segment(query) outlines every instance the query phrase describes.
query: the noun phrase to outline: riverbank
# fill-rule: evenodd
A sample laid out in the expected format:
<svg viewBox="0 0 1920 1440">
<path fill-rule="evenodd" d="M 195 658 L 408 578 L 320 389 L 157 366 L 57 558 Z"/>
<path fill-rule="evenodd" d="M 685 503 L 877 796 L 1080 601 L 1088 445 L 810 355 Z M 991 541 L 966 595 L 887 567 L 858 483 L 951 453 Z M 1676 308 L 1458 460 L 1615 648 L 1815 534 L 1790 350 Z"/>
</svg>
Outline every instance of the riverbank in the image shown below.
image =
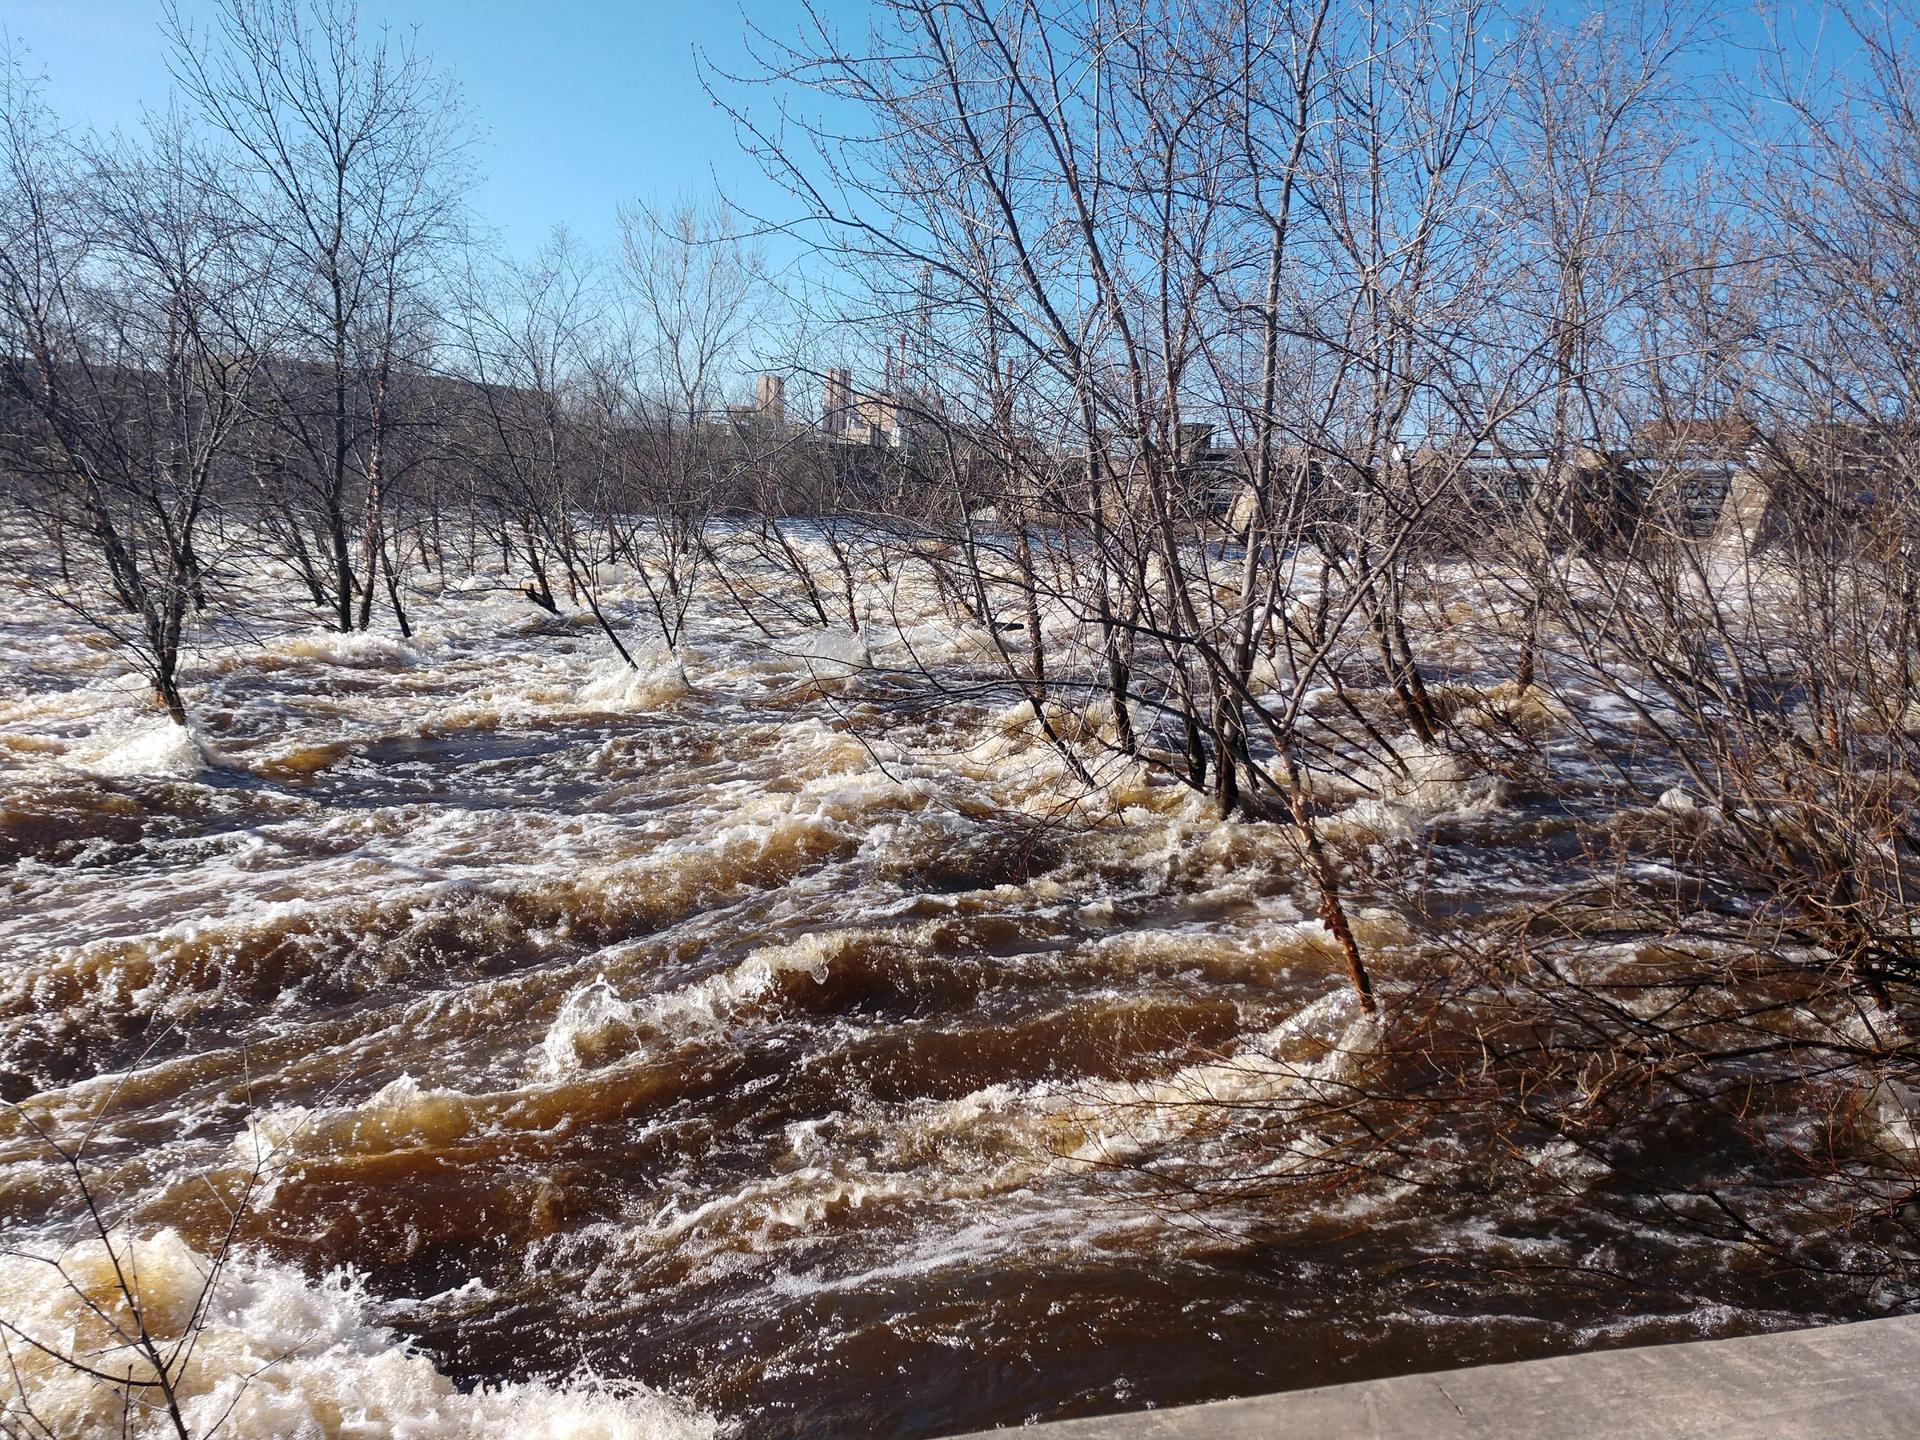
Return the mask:
<svg viewBox="0 0 1920 1440">
<path fill-rule="evenodd" d="M 1911 1316 L 1751 1337 L 1605 1351 L 1554 1359 L 1399 1377 L 1209 1404 L 1044 1425 L 1028 1431 L 1044 1440 L 1387 1440 L 1786 1440 L 1906 1440 L 1920 1430 L 1920 1317 Z"/>
</svg>

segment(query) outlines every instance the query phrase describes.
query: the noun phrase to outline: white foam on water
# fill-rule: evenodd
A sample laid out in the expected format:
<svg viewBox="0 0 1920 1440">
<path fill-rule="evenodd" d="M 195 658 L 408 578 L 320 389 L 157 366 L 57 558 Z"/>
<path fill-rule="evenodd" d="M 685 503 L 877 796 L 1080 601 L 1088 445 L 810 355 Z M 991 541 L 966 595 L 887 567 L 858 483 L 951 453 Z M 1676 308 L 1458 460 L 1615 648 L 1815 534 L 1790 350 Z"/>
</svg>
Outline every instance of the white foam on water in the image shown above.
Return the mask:
<svg viewBox="0 0 1920 1440">
<path fill-rule="evenodd" d="M 686 666 L 689 659 L 698 664 L 698 657 L 683 650 L 679 655 L 665 647 L 629 647 L 635 663 L 630 667 L 614 656 L 598 664 L 578 689 L 578 701 L 589 706 L 630 711 L 656 710 L 692 692 L 692 683 Z"/>
<path fill-rule="evenodd" d="M 1383 839 L 1416 837 L 1431 822 L 1447 816 L 1492 812 L 1506 802 L 1506 787 L 1498 777 L 1476 772 L 1459 756 L 1423 744 L 1410 734 L 1394 742 L 1405 770 L 1382 763 L 1356 776 L 1354 784 L 1365 793 L 1336 816 L 1328 829 L 1337 837 L 1348 831 Z"/>
<path fill-rule="evenodd" d="M 372 630 L 347 634 L 332 630 L 315 630 L 283 644 L 281 648 L 290 654 L 324 663 L 356 668 L 407 668 L 418 664 L 422 659 L 418 637 L 408 641 Z"/>
<path fill-rule="evenodd" d="M 160 1371 L 127 1340 L 136 1334 L 129 1289 L 168 1369 L 188 1433 L 244 1440 L 447 1440 L 713 1440 L 723 1426 L 680 1400 L 636 1384 L 518 1382 L 463 1393 L 422 1354 L 376 1319 L 377 1306 L 354 1275 L 340 1270 L 315 1281 L 286 1265 L 239 1253 L 219 1270 L 172 1229 L 137 1238 L 120 1232 L 37 1257 L 16 1252 L 0 1258 L 0 1293 L 8 1297 L 8 1322 L 45 1351 L 14 1338 L 9 1365 L 0 1367 L 0 1419 L 24 1426 L 29 1411 L 43 1431 L 71 1440 L 155 1440 L 176 1433 L 150 1382 Z M 89 1375 L 55 1357 L 70 1356 L 98 1373 Z"/>
<path fill-rule="evenodd" d="M 1247 1106 L 1306 1119 L 1316 1105 L 1343 1100 L 1349 1080 L 1378 1049 L 1384 1034 L 1378 1015 L 1361 1011 L 1352 992 L 1342 989 L 1327 993 L 1225 1057 L 1197 1061 L 1161 1077 L 1139 1082 L 1106 1082 L 1077 1093 L 1073 1114 L 1089 1122 L 1087 1138 L 1070 1157 L 1095 1164 L 1137 1155 Z"/>
<path fill-rule="evenodd" d="M 635 1001 L 624 1000 L 604 976 L 569 992 L 541 1041 L 538 1074 L 549 1079 L 570 1075 L 603 1063 L 610 1055 L 624 1057 L 644 1047 L 646 1036 L 662 1036 L 671 1041 L 690 1033 L 705 1033 L 725 1028 L 738 1014 L 773 993 L 784 975 L 806 973 L 817 983 L 825 982 L 829 965 L 856 937 L 846 933 L 806 936 L 794 942 L 760 948 L 737 964 L 681 988 Z"/>
<path fill-rule="evenodd" d="M 757 668 L 763 675 L 785 674 L 823 679 L 843 679 L 873 666 L 874 660 L 866 637 L 844 624 L 804 632 L 767 647 L 758 660 Z"/>
<path fill-rule="evenodd" d="M 610 982 L 603 976 L 568 992 L 542 1039 L 537 1074 L 554 1078 L 587 1069 L 610 1048 L 630 1042 L 637 1036 L 642 1008 L 621 998 Z"/>
<path fill-rule="evenodd" d="M 319 1108 L 297 1105 L 276 1107 L 254 1114 L 229 1145 L 229 1157 L 236 1165 L 257 1175 L 265 1183 L 255 1203 L 263 1207 L 271 1205 L 285 1166 L 298 1156 L 332 1153 L 379 1153 L 426 1143 L 453 1143 L 489 1121 L 503 1104 L 511 1104 L 518 1092 L 482 1096 L 451 1088 L 422 1086 L 409 1074 L 403 1074 L 364 1099 L 349 1105 Z"/>
<path fill-rule="evenodd" d="M 966 664 L 998 663 L 999 654 L 992 637 L 985 629 L 971 622 L 955 623 L 942 619 L 915 623 L 902 616 L 897 627 L 890 625 L 879 634 L 875 657 L 893 666 L 909 669 Z M 1007 649 L 1018 654 L 1026 640 L 1015 632 L 1007 638 Z"/>
<path fill-rule="evenodd" d="M 1866 1127 L 1879 1146 L 1899 1160 L 1910 1163 L 1920 1159 L 1920 1092 L 1898 1080 L 1887 1077 L 1869 1095 L 1862 1112 Z"/>
<path fill-rule="evenodd" d="M 392 636 L 373 631 L 346 633 L 328 629 L 315 629 L 282 638 L 266 647 L 267 651 L 290 658 L 350 668 L 406 668 L 419 663 L 421 657 L 415 646 Z"/>
<path fill-rule="evenodd" d="M 109 734 L 101 745 L 76 757 L 84 768 L 103 776 L 191 779 L 205 772 L 216 762 L 212 746 L 194 729 L 163 718 L 142 722 L 123 735 Z"/>
<path fill-rule="evenodd" d="M 1361 1012 L 1350 991 L 1327 994 L 1231 1052 L 1143 1081 L 1088 1081 L 1074 1086 L 995 1084 L 960 1097 L 794 1122 L 787 1130 L 789 1167 L 724 1193 L 695 1197 L 673 1196 L 650 1215 L 636 1215 L 612 1237 L 617 1248 L 672 1255 L 699 1265 L 737 1253 L 771 1254 L 853 1214 L 909 1204 L 981 1199 L 1024 1191 L 1050 1174 L 1099 1172 L 1138 1161 L 1172 1142 L 1196 1137 L 1250 1113 L 1266 1128 L 1278 1117 L 1296 1122 L 1297 1140 L 1271 1169 L 1274 1174 L 1310 1159 L 1322 1142 L 1303 1128 L 1318 1104 L 1345 1099 L 1347 1082 L 1378 1048 L 1382 1033 L 1378 1017 Z"/>
</svg>

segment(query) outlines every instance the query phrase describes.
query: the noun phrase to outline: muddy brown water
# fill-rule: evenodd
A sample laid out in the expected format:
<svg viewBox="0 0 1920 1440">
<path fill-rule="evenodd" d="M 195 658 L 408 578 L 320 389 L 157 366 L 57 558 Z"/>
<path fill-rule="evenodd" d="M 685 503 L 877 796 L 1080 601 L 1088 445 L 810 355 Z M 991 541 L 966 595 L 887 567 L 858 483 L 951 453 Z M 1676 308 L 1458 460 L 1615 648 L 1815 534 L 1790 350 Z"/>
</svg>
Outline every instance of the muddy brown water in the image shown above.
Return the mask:
<svg viewBox="0 0 1920 1440">
<path fill-rule="evenodd" d="M 1221 825 L 1176 791 L 1136 786 L 1095 822 L 1071 807 L 1057 766 L 985 704 L 932 705 L 918 681 L 858 674 L 801 636 L 785 652 L 715 623 L 695 633 L 685 691 L 659 654 L 626 678 L 587 631 L 534 623 L 505 600 L 423 605 L 417 643 L 288 633 L 203 656 L 193 699 L 213 765 L 179 753 L 107 657 L 57 627 L 10 622 L 0 858 L 7 864 L 0 938 L 0 1084 L 61 1134 L 93 1121 L 92 1173 L 128 1224 L 212 1244 L 235 1189 L 257 1164 L 244 1240 L 310 1279 L 352 1266 L 387 1324 L 461 1384 L 576 1376 L 642 1380 L 755 1437 L 918 1436 L 1622 1343 L 1716 1335 L 1863 1312 L 1802 1276 L 1760 1272 L 1633 1202 L 1595 1206 L 1404 1174 L 1273 1198 L 1181 1204 L 1178 1179 L 1216 1167 L 1244 1173 L 1298 1145 L 1270 1105 L 1295 1082 L 1273 1059 L 1302 1035 L 1338 1049 L 1362 1034 L 1285 838 L 1262 824 Z M 1552 803 L 1508 796 L 1435 821 L 1420 836 L 1431 913 L 1468 917 L 1551 882 L 1569 853 Z M 22 1242 L 65 1233 L 72 1198 L 17 1126 L 6 1137 L 0 1220 Z M 1420 942 L 1384 894 L 1359 907 L 1385 974 Z M 1434 1170 L 1477 1163 L 1439 1129 L 1426 1155 Z"/>
</svg>

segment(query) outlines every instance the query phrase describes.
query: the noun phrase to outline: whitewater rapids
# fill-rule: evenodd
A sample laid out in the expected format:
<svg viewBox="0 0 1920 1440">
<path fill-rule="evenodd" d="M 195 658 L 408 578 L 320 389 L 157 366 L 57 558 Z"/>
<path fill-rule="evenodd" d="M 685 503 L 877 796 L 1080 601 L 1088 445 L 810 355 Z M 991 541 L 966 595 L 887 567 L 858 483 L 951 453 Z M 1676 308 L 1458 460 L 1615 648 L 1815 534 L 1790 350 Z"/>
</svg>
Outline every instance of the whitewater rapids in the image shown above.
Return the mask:
<svg viewBox="0 0 1920 1440">
<path fill-rule="evenodd" d="M 1220 821 L 1198 797 L 1129 772 L 1091 801 L 1007 698 L 944 699 L 934 681 L 990 665 L 993 638 L 946 619 L 931 585 L 890 584 L 884 625 L 760 635 L 708 596 L 678 651 L 646 642 L 637 595 L 610 590 L 638 661 L 623 667 L 588 621 L 536 612 L 504 577 L 475 575 L 416 597 L 416 634 L 332 635 L 293 610 L 209 628 L 188 666 L 191 730 L 168 725 L 118 659 L 66 618 L 9 605 L 0 635 L 0 856 L 8 865 L 0 938 L 0 1159 L 0 1319 L 47 1344 L 113 1355 L 113 1256 L 126 1256 L 150 1323 L 177 1339 L 207 1292 L 206 1329 L 179 1384 L 191 1424 L 234 1436 L 911 1436 L 1570 1348 L 1614 1335 L 1676 1338 L 1786 1322 L 1798 1302 L 1757 1282 L 1742 1291 L 1710 1252 L 1515 1196 L 1475 1212 L 1428 1202 L 1415 1172 L 1283 1206 L 1177 1198 L 1220 1160 L 1282 1178 L 1321 1154 L 1311 1107 L 1374 1062 L 1379 1026 L 1353 1004 L 1292 846 L 1268 824 Z M 1355 786 L 1328 830 L 1348 850 L 1426 844 L 1444 818 L 1470 834 L 1431 888 L 1495 895 L 1538 883 L 1500 848 L 1531 821 L 1499 787 L 1427 755 L 1398 781 Z M 170 1434 L 149 1406 L 37 1358 L 0 1395 L 35 1401 L 63 1435 Z M 1631 1308 L 1594 1289 L 1518 1302 L 1501 1268 L 1621 1269 L 1644 1241 L 1660 1276 Z M 1358 895 L 1355 926 L 1385 979 L 1421 941 L 1390 902 Z M 91 1232 L 48 1141 L 78 1147 L 111 1229 Z M 1577 1157 L 1548 1146 L 1526 1160 L 1572 1195 L 1600 1181 Z M 1395 1279 L 1416 1258 L 1430 1265 L 1419 1287 Z M 212 1266 L 236 1210 L 235 1251 Z"/>
</svg>

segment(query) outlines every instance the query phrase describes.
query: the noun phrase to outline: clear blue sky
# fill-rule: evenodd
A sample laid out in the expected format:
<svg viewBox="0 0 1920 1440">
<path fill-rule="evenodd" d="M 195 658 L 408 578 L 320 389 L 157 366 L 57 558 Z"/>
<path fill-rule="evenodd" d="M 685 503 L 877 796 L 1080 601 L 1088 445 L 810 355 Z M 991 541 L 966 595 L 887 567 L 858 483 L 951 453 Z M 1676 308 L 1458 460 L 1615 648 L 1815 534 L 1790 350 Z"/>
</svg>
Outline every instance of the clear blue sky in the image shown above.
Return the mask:
<svg viewBox="0 0 1920 1440">
<path fill-rule="evenodd" d="M 612 245 L 615 206 L 632 198 L 670 200 L 685 192 L 710 190 L 714 178 L 749 201 L 769 198 L 757 172 L 737 152 L 729 123 L 702 93 L 691 58 L 697 43 L 721 65 L 744 58 L 742 11 L 733 0 L 361 0 L 362 26 L 417 27 L 420 49 L 456 78 L 484 135 L 476 155 L 483 178 L 474 203 L 514 252 L 531 251 L 562 223 L 595 249 Z M 8 0 L 0 6 L 0 28 L 25 45 L 28 68 L 46 72 L 45 97 L 64 123 L 79 129 L 135 128 L 144 107 L 162 108 L 169 90 L 160 29 L 162 0 Z M 777 33 L 797 27 L 800 7 L 792 0 L 746 0 L 757 23 Z M 864 22 L 861 0 L 839 0 L 823 7 L 857 28 Z M 209 13 L 207 0 L 181 0 L 188 17 Z"/>
<path fill-rule="evenodd" d="M 742 4 L 766 31 L 790 34 L 802 21 L 797 0 L 360 0 L 363 26 L 417 27 L 420 48 L 460 83 L 470 112 L 485 134 L 475 154 L 482 177 L 474 205 L 514 254 L 530 252 L 560 223 L 596 251 L 612 248 L 616 206 L 633 198 L 666 201 L 719 184 L 757 214 L 784 213 L 788 208 L 735 146 L 730 123 L 702 92 L 692 59 L 697 44 L 723 69 L 745 60 Z M 64 122 L 78 129 L 135 128 L 144 106 L 161 107 L 170 91 L 160 30 L 163 0 L 0 0 L 0 32 L 25 45 L 28 68 L 46 72 L 46 98 Z M 1738 49 L 1760 36 L 1750 0 L 1739 0 L 1718 10 L 1721 37 L 1734 43 L 1717 61 L 1739 66 Z M 846 30 L 861 31 L 868 15 L 865 0 L 816 0 L 820 9 Z M 1820 0 L 1783 0 L 1784 11 L 1801 25 L 1819 29 Z M 1570 17 L 1606 0 L 1549 0 L 1550 7 Z M 180 0 L 189 18 L 209 14 L 213 0 Z"/>
</svg>

